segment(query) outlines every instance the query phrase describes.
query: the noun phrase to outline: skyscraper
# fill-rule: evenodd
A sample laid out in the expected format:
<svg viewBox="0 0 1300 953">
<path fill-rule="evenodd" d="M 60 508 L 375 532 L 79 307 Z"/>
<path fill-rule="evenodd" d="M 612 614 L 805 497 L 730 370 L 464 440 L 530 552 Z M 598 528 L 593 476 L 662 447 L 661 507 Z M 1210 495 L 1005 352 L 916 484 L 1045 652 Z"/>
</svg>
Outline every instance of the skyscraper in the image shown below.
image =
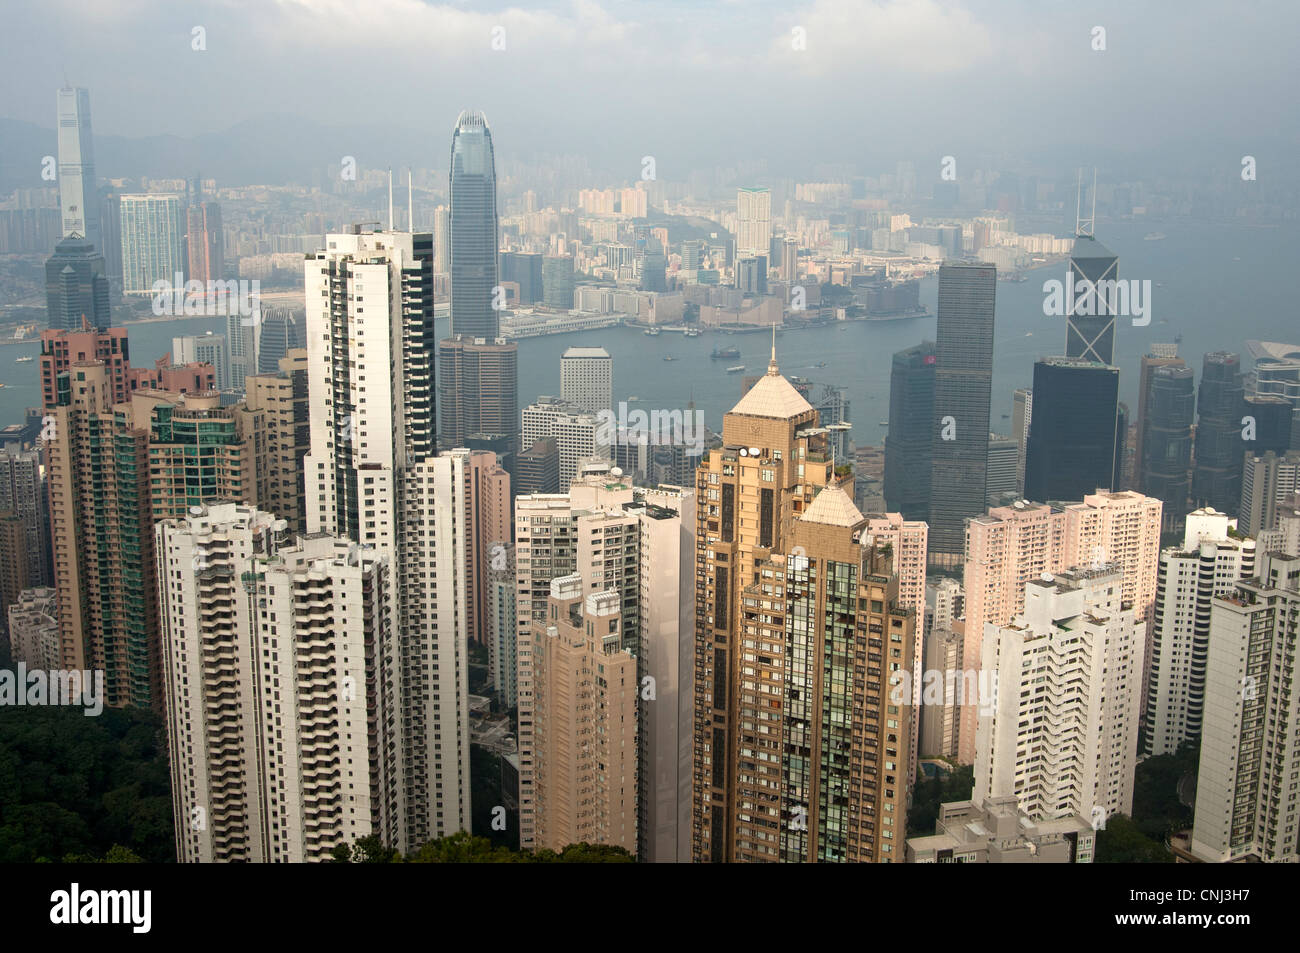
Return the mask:
<svg viewBox="0 0 1300 953">
<path fill-rule="evenodd" d="M 844 490 L 834 485 L 833 463 L 815 410 L 780 373 L 774 353 L 767 372 L 724 418 L 722 448 L 709 452 L 696 472 L 698 500 L 696 594 L 693 857 L 696 861 L 902 860 L 901 815 L 909 784 L 910 692 L 892 698 L 891 674 L 911 666 L 914 614 L 898 605 L 898 577 L 891 576 L 883 549 L 863 544 L 867 523 Z M 848 789 L 849 774 L 866 779 L 861 787 Z M 830 761 L 835 746 L 846 756 Z"/>
<path fill-rule="evenodd" d="M 1035 362 L 1033 419 L 1030 427 L 1023 496 L 1036 501 L 1076 500 L 1099 488 L 1117 489 L 1119 484 L 1119 452 L 1125 435 L 1119 432 L 1118 415 L 1119 369 L 1099 363 L 1067 358 L 1046 358 Z"/>
<path fill-rule="evenodd" d="M 104 330 L 112 326 L 109 283 L 104 257 L 87 239 L 68 237 L 58 242 L 53 255 L 45 262 L 47 314 L 47 328 L 57 330 L 81 331 L 84 319 L 91 329 Z"/>
<path fill-rule="evenodd" d="M 450 242 L 450 209 L 445 205 L 438 205 L 434 212 L 434 229 L 433 233 L 434 247 L 434 275 L 449 275 L 451 255 Z"/>
<path fill-rule="evenodd" d="M 1163 501 L 1165 531 L 1175 531 L 1183 522 L 1187 513 L 1191 482 L 1192 445 L 1195 408 L 1194 372 L 1180 361 L 1148 368 L 1144 357 L 1143 371 L 1147 386 L 1140 396 L 1143 408 L 1139 422 L 1139 485 L 1142 492 Z"/>
<path fill-rule="evenodd" d="M 1091 235 L 1077 235 L 1069 261 L 1069 273 L 1073 281 L 1074 293 L 1067 302 L 1066 325 L 1067 334 L 1065 356 L 1110 365 L 1114 359 L 1115 320 L 1114 301 L 1103 282 L 1112 282 L 1118 279 L 1118 257 Z"/>
<path fill-rule="evenodd" d="M 1120 567 L 1105 564 L 1089 569 L 1075 569 L 1027 582 L 1023 611 L 1012 624 L 986 627 L 980 687 L 993 696 L 981 700 L 973 801 L 1014 795 L 1030 819 L 1050 819 L 1074 814 L 1101 819 L 1115 813 L 1131 814 L 1136 760 L 1144 626 L 1123 602 Z"/>
<path fill-rule="evenodd" d="M 1242 462 L 1249 445 L 1243 442 L 1242 408 L 1244 392 L 1239 357 L 1233 352 L 1211 352 L 1204 356 L 1202 377 L 1197 400 L 1197 421 L 1195 441 L 1195 465 L 1191 482 L 1192 503 L 1197 507 L 1208 506 L 1234 516 L 1240 502 Z"/>
<path fill-rule="evenodd" d="M 1139 484 L 1136 488 L 1142 491 L 1141 483 L 1144 451 L 1143 447 L 1147 422 L 1150 412 L 1150 394 L 1152 374 L 1157 368 L 1167 366 L 1186 366 L 1184 361 L 1177 356 L 1177 343 L 1153 343 L 1150 352 L 1141 357 L 1138 394 L 1137 429 L 1135 448 L 1135 455 L 1138 470 L 1137 475 Z"/>
<path fill-rule="evenodd" d="M 738 188 L 737 193 L 737 217 L 736 250 L 738 259 L 749 256 L 765 256 L 770 253 L 771 239 L 771 194 L 768 188 Z"/>
<path fill-rule="evenodd" d="M 565 311 L 573 310 L 574 304 L 574 262 L 571 255 L 546 255 L 542 263 L 542 276 L 543 302 L 547 308 Z"/>
<path fill-rule="evenodd" d="M 1291 689 L 1297 673 L 1295 647 L 1300 627 L 1300 557 L 1268 554 L 1258 557 L 1256 579 L 1238 581 L 1233 593 L 1216 597 L 1212 603 L 1206 667 L 1206 706 L 1202 732 L 1191 853 L 1207 862 L 1218 863 L 1254 857 L 1263 862 L 1296 862 L 1297 856 L 1296 824 L 1300 819 L 1300 803 L 1292 792 L 1296 730 L 1300 727 L 1300 695 Z"/>
<path fill-rule="evenodd" d="M 318 534 L 287 543 L 284 522 L 256 508 L 224 502 L 160 522 L 156 529 L 163 652 L 177 857 L 180 862 L 304 862 L 328 860 L 333 849 L 382 832 L 381 814 L 387 806 L 382 772 L 384 708 L 377 686 L 381 647 L 392 642 L 394 622 L 386 607 L 394 573 L 383 556 L 352 541 Z"/>
<path fill-rule="evenodd" d="M 1026 469 L 1029 432 L 1032 421 L 1032 388 L 1018 388 L 1013 392 L 1012 437 L 1017 441 L 1017 490 L 1020 495 L 1024 496 L 1025 469 Z"/>
<path fill-rule="evenodd" d="M 600 347 L 569 347 L 563 354 L 561 360 L 561 398 L 590 413 L 598 413 L 612 408 L 612 359 L 607 351 Z"/>
<path fill-rule="evenodd" d="M 427 233 L 391 232 L 362 233 L 357 226 L 352 233 L 328 235 L 326 248 L 305 260 L 311 451 L 303 458 L 308 530 L 346 538 L 374 548 L 395 567 L 397 581 L 390 598 L 394 640 L 374 650 L 384 658 L 377 688 L 388 727 L 382 765 L 385 802 L 380 814 L 382 842 L 404 851 L 469 826 L 469 746 L 467 704 L 467 647 L 468 449 L 435 456 L 434 341 L 432 236 Z"/>
<path fill-rule="evenodd" d="M 504 437 L 507 450 L 511 457 L 518 447 L 519 413 L 517 392 L 518 370 L 518 344 L 500 338 L 492 341 L 458 335 L 438 343 L 438 363 L 441 428 L 439 434 L 439 447 L 446 449 L 467 446 L 475 435 Z M 512 460 L 502 461 L 509 471 L 514 466 Z"/>
<path fill-rule="evenodd" d="M 177 273 L 183 274 L 185 263 L 182 250 L 183 226 L 180 196 L 175 194 L 150 193 L 120 196 L 120 203 L 124 293 L 130 295 L 154 295 L 154 282 L 165 281 L 169 288 L 175 283 Z"/>
<path fill-rule="evenodd" d="M 1294 494 L 1300 492 L 1300 450 L 1292 450 L 1282 454 L 1267 452 L 1260 455 L 1248 454 L 1244 456 L 1242 491 L 1239 518 L 1241 532 L 1252 537 L 1276 528 L 1278 508 Z"/>
<path fill-rule="evenodd" d="M 996 268 L 990 264 L 944 263 L 939 270 L 937 341 L 935 347 L 935 393 L 930 432 L 933 436 L 929 526 L 932 562 L 944 565 L 959 565 L 964 551 L 964 520 L 985 512 L 996 285 Z"/>
<path fill-rule="evenodd" d="M 220 206 L 212 202 L 203 202 L 186 209 L 186 239 L 188 259 L 188 278 L 202 282 L 206 289 L 208 281 L 217 281 L 225 278 L 224 239 Z"/>
<path fill-rule="evenodd" d="M 0 449 L 0 513 L 8 513 L 21 523 L 21 559 L 25 564 L 24 575 L 27 587 L 42 587 L 52 582 L 52 572 L 48 490 L 41 452 L 34 450 L 22 450 L 15 446 Z"/>
<path fill-rule="evenodd" d="M 306 327 L 304 318 L 298 312 L 277 308 L 262 310 L 260 327 L 256 330 L 259 338 L 256 368 L 246 373 L 273 374 L 278 372 L 281 360 L 293 349 L 306 348 Z"/>
<path fill-rule="evenodd" d="M 464 111 L 458 117 L 452 143 L 449 186 L 451 200 L 449 236 L 451 287 L 451 334 L 494 340 L 498 335 L 498 314 L 493 308 L 494 288 L 497 284 L 498 248 L 495 165 L 491 133 L 485 118 L 480 112 Z"/>
<path fill-rule="evenodd" d="M 500 279 L 502 284 L 515 283 L 518 287 L 518 297 L 517 301 L 520 306 L 527 306 L 543 300 L 543 258 L 542 254 L 513 251 L 500 253 Z M 567 306 L 572 307 L 572 302 Z"/>
<path fill-rule="evenodd" d="M 636 655 L 623 647 L 620 593 L 609 590 L 584 595 L 583 577 L 575 574 L 552 579 L 545 617 L 533 621 L 529 631 L 533 712 L 536 727 L 531 748 L 533 775 L 528 811 L 533 827 L 533 846 L 557 851 L 577 842 L 616 845 L 635 853 L 638 840 L 638 685 Z"/>
<path fill-rule="evenodd" d="M 1151 632 L 1151 663 L 1147 685 L 1144 753 L 1149 756 L 1174 753 L 1182 743 L 1199 740 L 1202 732 L 1212 603 L 1214 598 L 1231 592 L 1239 580 L 1255 575 L 1256 542 L 1237 533 L 1237 521 L 1210 510 L 1197 510 L 1186 517 L 1183 545 L 1162 550 Z"/>
<path fill-rule="evenodd" d="M 100 200 L 97 190 L 91 118 L 88 89 L 67 87 L 59 90 L 57 96 L 58 181 L 63 237 L 81 237 L 102 253 L 103 243 L 100 221 Z"/>
</svg>

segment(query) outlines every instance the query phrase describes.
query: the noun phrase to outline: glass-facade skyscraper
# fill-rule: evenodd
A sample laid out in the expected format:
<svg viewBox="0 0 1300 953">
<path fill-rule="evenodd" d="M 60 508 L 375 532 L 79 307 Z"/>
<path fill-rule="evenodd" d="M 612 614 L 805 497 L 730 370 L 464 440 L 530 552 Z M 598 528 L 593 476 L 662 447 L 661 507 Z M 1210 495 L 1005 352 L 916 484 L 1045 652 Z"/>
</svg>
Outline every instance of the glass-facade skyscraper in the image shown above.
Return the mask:
<svg viewBox="0 0 1300 953">
<path fill-rule="evenodd" d="M 885 440 L 884 492 L 887 510 L 901 513 L 905 520 L 928 520 L 931 483 L 936 358 L 934 342 L 923 343 L 896 353 L 893 357 L 890 382 L 889 427 Z"/>
<path fill-rule="evenodd" d="M 89 240 L 73 236 L 65 238 L 57 244 L 54 254 L 45 262 L 48 328 L 55 330 L 81 330 L 83 316 L 92 329 L 105 330 L 111 326 L 110 287 L 106 272 L 105 258 Z"/>
<path fill-rule="evenodd" d="M 497 283 L 498 251 L 498 221 L 494 156 L 491 135 L 486 119 L 480 112 L 463 111 L 457 120 L 451 151 L 450 191 L 451 198 L 450 221 L 451 334 L 494 340 L 498 332 L 498 313 L 493 308 L 493 290 Z"/>
<path fill-rule="evenodd" d="M 1120 453 L 1123 439 L 1118 410 L 1119 369 L 1113 366 L 1068 358 L 1046 358 L 1035 363 L 1033 390 L 1033 411 L 1027 451 L 1024 497 L 1035 502 L 1078 501 L 1100 489 L 1118 489 Z"/>
<path fill-rule="evenodd" d="M 956 566 L 963 558 L 965 539 L 965 519 L 985 513 L 996 286 L 996 267 L 991 263 L 944 263 L 939 271 L 934 407 L 930 427 L 933 440 L 929 525 L 932 563 Z"/>
<path fill-rule="evenodd" d="M 100 223 L 100 199 L 96 187 L 93 141 L 88 89 L 69 87 L 58 90 L 57 102 L 58 182 L 63 237 L 82 237 L 102 252 L 103 244 Z"/>
<path fill-rule="evenodd" d="M 1070 258 L 1069 269 L 1075 291 L 1067 305 L 1067 336 L 1065 356 L 1109 364 L 1113 363 L 1116 314 L 1110 313 L 1111 299 L 1100 289 L 1094 289 L 1090 306 L 1083 309 L 1094 314 L 1075 313 L 1075 304 L 1084 289 L 1099 282 L 1116 280 L 1118 276 L 1118 257 L 1089 234 L 1076 237 Z"/>
</svg>

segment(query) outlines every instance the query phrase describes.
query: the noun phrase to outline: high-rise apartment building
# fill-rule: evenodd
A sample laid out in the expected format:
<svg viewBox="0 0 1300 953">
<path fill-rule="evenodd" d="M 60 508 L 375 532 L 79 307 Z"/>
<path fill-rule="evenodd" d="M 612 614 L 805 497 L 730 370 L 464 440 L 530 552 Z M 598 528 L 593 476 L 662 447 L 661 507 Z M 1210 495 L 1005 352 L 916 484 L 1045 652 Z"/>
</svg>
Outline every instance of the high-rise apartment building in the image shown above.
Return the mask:
<svg viewBox="0 0 1300 953">
<path fill-rule="evenodd" d="M 101 209 L 97 190 L 89 93 L 86 88 L 67 87 L 57 90 L 58 185 L 63 237 L 81 237 L 102 252 L 104 247 L 100 221 Z"/>
<path fill-rule="evenodd" d="M 47 317 L 47 327 L 56 330 L 81 331 L 84 323 L 95 330 L 107 330 L 112 324 L 109 283 L 104 255 L 85 238 L 69 237 L 58 242 L 53 255 L 45 262 Z"/>
<path fill-rule="evenodd" d="M 1113 564 L 1065 571 L 1027 583 L 1023 611 L 1010 624 L 986 626 L 983 638 L 982 696 L 978 734 L 974 802 L 1015 795 L 1022 810 L 1034 821 L 1075 815 L 1102 819 L 1117 812 L 1131 815 L 1141 699 L 1143 624 L 1123 601 L 1122 570 Z"/>
<path fill-rule="evenodd" d="M 932 562 L 950 566 L 960 565 L 963 553 L 965 519 L 985 513 L 996 280 L 996 268 L 990 264 L 945 263 L 939 269 L 938 328 L 935 349 L 935 393 L 931 433 L 933 437 L 929 519 Z"/>
<path fill-rule="evenodd" d="M 526 446 L 517 457 L 516 484 L 518 495 L 560 493 L 558 442 L 555 437 L 543 437 Z"/>
<path fill-rule="evenodd" d="M 1149 624 L 1155 594 L 1160 546 L 1161 501 L 1130 491 L 1089 493 L 1082 501 L 1056 506 L 1019 501 L 1011 506 L 991 508 L 986 516 L 968 520 L 964 578 L 965 604 L 964 673 L 979 673 L 982 660 L 982 641 L 987 625 L 1006 625 L 1024 610 L 1025 585 L 1034 579 L 1069 568 L 1114 563 L 1122 569 L 1123 600 L 1131 604 L 1140 623 Z M 977 709 L 972 705 L 963 705 L 959 761 L 968 764 L 974 756 Z M 1139 648 L 1146 644 L 1145 631 Z"/>
<path fill-rule="evenodd" d="M 147 193 L 121 195 L 119 201 L 120 208 L 124 293 L 130 295 L 155 295 L 154 282 L 166 282 L 166 288 L 171 289 L 176 281 L 176 275 L 184 273 L 182 199 L 178 194 Z"/>
<path fill-rule="evenodd" d="M 924 520 L 929 517 L 932 473 L 932 449 L 935 437 L 934 412 L 936 355 L 934 343 L 924 342 L 893 355 L 890 381 L 889 426 L 885 439 L 884 495 L 887 507 L 909 520 Z"/>
<path fill-rule="evenodd" d="M 771 242 L 771 194 L 768 188 L 738 188 L 737 193 L 737 216 L 736 249 L 738 258 L 749 256 L 765 256 L 769 254 Z"/>
<path fill-rule="evenodd" d="M 1206 668 L 1206 702 L 1202 732 L 1191 853 L 1206 862 L 1225 862 L 1253 858 L 1265 862 L 1296 862 L 1300 803 L 1292 787 L 1296 768 L 1296 733 L 1300 719 L 1300 697 L 1290 688 L 1297 674 L 1295 648 L 1300 623 L 1300 557 L 1267 553 L 1258 558 L 1256 578 L 1238 582 L 1233 592 L 1213 599 Z"/>
<path fill-rule="evenodd" d="M 19 557 L 23 564 L 23 575 L 27 582 L 23 588 L 48 586 L 53 581 L 47 483 L 41 453 L 37 450 L 22 450 L 14 445 L 0 450 L 0 512 L 16 519 L 20 525 Z"/>
<path fill-rule="evenodd" d="M 49 587 L 27 588 L 8 606 L 6 619 L 11 658 L 14 663 L 24 662 L 29 670 L 39 670 L 49 672 L 60 670 L 62 661 L 60 648 L 55 589 Z"/>
<path fill-rule="evenodd" d="M 468 449 L 435 456 L 435 400 L 432 236 L 427 233 L 362 232 L 357 227 L 352 233 L 327 235 L 327 248 L 305 260 L 311 448 L 304 460 L 307 529 L 371 546 L 394 568 L 395 582 L 389 598 L 393 639 L 374 650 L 384 658 L 378 689 L 385 714 L 382 771 L 386 777 L 379 832 L 384 843 L 409 853 L 431 839 L 467 828 L 469 821 L 469 741 L 467 687 L 468 551 Z"/>
<path fill-rule="evenodd" d="M 863 544 L 867 521 L 834 482 L 833 465 L 815 410 L 779 372 L 774 353 L 768 371 L 724 418 L 722 448 L 709 452 L 697 472 L 695 715 L 692 856 L 695 861 L 902 860 L 902 829 L 908 789 L 910 692 L 891 684 L 892 677 L 911 666 L 914 614 L 898 605 L 898 582 L 882 549 Z M 848 775 L 865 779 L 860 787 L 849 789 Z M 832 749 L 849 753 L 831 761 Z"/>
<path fill-rule="evenodd" d="M 1282 454 L 1267 452 L 1260 455 L 1246 454 L 1244 460 L 1239 524 L 1241 532 L 1252 537 L 1276 528 L 1278 506 L 1300 491 L 1300 450 L 1292 450 Z"/>
<path fill-rule="evenodd" d="M 381 734 L 388 712 L 378 687 L 384 647 L 393 641 L 394 621 L 388 611 L 392 575 L 387 561 L 373 549 L 326 535 L 311 535 L 288 545 L 283 522 L 256 508 L 226 503 L 197 508 L 187 516 L 161 521 L 157 527 L 157 562 L 177 856 L 181 862 L 296 862 L 328 860 L 333 848 L 379 832 L 386 791 Z"/>
<path fill-rule="evenodd" d="M 1121 427 L 1118 410 L 1119 368 L 1094 362 L 1067 358 L 1045 358 L 1035 362 L 1033 419 L 1029 433 L 1023 496 L 1041 502 L 1078 499 L 1098 488 L 1119 489 L 1119 467 L 1127 432 Z"/>
<path fill-rule="evenodd" d="M 186 208 L 186 242 L 188 262 L 187 279 L 201 281 L 206 289 L 208 281 L 218 281 L 225 279 L 224 239 L 220 204 L 211 202 L 204 202 Z"/>
<path fill-rule="evenodd" d="M 1232 592 L 1239 581 L 1253 576 L 1256 560 L 1256 542 L 1237 533 L 1237 520 L 1205 508 L 1187 515 L 1183 545 L 1162 550 L 1151 630 L 1151 661 L 1147 682 L 1144 755 L 1173 754 L 1184 742 L 1197 741 L 1202 734 L 1211 610 L 1214 598 Z"/>
<path fill-rule="evenodd" d="M 533 796 L 536 763 L 535 662 L 529 632 L 544 618 L 551 580 L 574 573 L 582 580 L 586 595 L 607 591 L 619 594 L 623 647 L 635 654 L 642 696 L 648 703 L 639 708 L 639 856 L 646 861 L 682 861 L 689 855 L 691 666 L 695 604 L 682 591 L 693 587 L 695 493 L 678 487 L 635 488 L 606 464 L 592 464 L 565 493 L 516 497 L 515 524 L 517 696 L 519 715 L 521 846 L 527 850 L 537 846 Z"/>
<path fill-rule="evenodd" d="M 600 347 L 569 347 L 563 354 L 561 360 L 561 398 L 587 412 L 594 413 L 612 410 L 612 359 L 607 351 Z"/>
<path fill-rule="evenodd" d="M 450 208 L 445 205 L 438 205 L 434 212 L 434 228 L 433 232 L 434 254 L 434 275 L 450 275 Z"/>
<path fill-rule="evenodd" d="M 217 389 L 221 391 L 231 390 L 231 366 L 228 341 L 224 335 L 208 333 L 204 335 L 189 335 L 172 338 L 172 359 L 180 365 L 193 362 L 209 364 L 213 367 Z"/>
<path fill-rule="evenodd" d="M 534 731 L 531 753 L 533 780 L 528 806 L 535 847 L 559 850 L 572 843 L 610 844 L 635 852 L 638 844 L 638 698 L 637 657 L 623 646 L 619 592 L 603 591 L 584 596 L 584 579 L 575 573 L 551 580 L 546 616 L 533 620 L 528 634 L 531 644 Z"/>
</svg>

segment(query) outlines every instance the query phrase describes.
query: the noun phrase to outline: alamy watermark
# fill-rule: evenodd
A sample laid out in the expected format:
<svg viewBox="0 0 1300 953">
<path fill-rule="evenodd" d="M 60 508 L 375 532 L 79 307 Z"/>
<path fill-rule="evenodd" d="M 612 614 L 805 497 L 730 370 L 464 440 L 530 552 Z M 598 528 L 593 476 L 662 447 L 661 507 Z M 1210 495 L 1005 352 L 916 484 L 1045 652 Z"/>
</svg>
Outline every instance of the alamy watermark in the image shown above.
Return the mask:
<svg viewBox="0 0 1300 953">
<path fill-rule="evenodd" d="M 1133 327 L 1149 326 L 1151 319 L 1151 280 L 1123 279 L 1075 280 L 1075 273 L 1070 270 L 1064 283 L 1058 279 L 1049 279 L 1042 284 L 1045 297 L 1043 311 L 1046 316 L 1099 316 L 1106 315 L 1132 317 Z"/>
<path fill-rule="evenodd" d="M 651 446 L 666 445 L 682 445 L 688 447 L 690 455 L 701 455 L 704 450 L 706 433 L 703 410 L 655 409 L 648 411 L 639 408 L 629 411 L 627 401 L 619 402 L 617 414 L 611 410 L 602 409 L 597 414 L 599 423 L 596 429 L 596 441 L 606 446 L 612 445 L 617 438 L 633 442 L 643 440 Z"/>
<path fill-rule="evenodd" d="M 25 662 L 18 662 L 14 670 L 0 670 L 0 706 L 81 706 L 86 717 L 101 715 L 104 705 L 104 670 L 60 670 L 28 669 Z"/>
<path fill-rule="evenodd" d="M 261 312 L 260 279 L 209 280 L 205 283 L 194 279 L 186 281 L 182 273 L 176 272 L 174 281 L 159 279 L 150 287 L 153 295 L 152 311 L 155 316 L 215 316 L 240 315 L 245 319 L 240 323 L 250 326 L 259 323 Z"/>
<path fill-rule="evenodd" d="M 977 706 L 980 716 L 992 716 L 996 710 L 998 686 L 998 670 L 988 670 L 926 669 L 914 684 L 911 671 L 901 670 L 891 677 L 890 704 L 917 704 L 935 706 Z"/>
</svg>

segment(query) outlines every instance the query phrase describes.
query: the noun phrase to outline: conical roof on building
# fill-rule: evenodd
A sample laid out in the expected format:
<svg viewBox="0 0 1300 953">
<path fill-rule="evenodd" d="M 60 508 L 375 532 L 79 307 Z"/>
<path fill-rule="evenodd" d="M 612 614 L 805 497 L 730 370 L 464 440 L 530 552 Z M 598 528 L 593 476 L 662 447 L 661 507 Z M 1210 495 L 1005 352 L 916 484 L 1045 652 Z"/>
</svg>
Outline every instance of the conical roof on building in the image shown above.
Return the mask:
<svg viewBox="0 0 1300 953">
<path fill-rule="evenodd" d="M 830 484 L 821 490 L 801 517 L 801 521 L 843 527 L 855 527 L 866 519 L 848 495 L 839 485 Z"/>
<path fill-rule="evenodd" d="M 760 378 L 732 409 L 730 413 L 753 416 L 784 419 L 788 419 L 815 409 L 780 372 L 776 360 L 774 327 L 771 359 L 766 374 Z"/>
</svg>

